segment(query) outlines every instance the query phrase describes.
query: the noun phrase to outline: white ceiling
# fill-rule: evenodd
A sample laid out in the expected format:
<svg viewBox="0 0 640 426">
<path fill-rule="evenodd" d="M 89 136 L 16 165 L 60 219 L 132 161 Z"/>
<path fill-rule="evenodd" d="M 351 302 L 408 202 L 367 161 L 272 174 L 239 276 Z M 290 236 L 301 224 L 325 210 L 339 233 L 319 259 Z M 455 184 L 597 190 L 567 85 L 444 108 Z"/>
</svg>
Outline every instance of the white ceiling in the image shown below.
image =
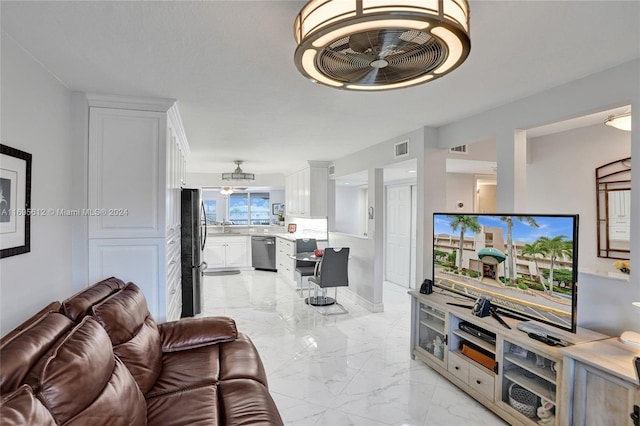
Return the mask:
<svg viewBox="0 0 640 426">
<path fill-rule="evenodd" d="M 306 160 L 333 160 L 424 126 L 436 127 L 640 57 L 640 1 L 484 1 L 470 0 L 472 51 L 466 62 L 451 74 L 425 85 L 388 92 L 362 93 L 339 91 L 309 82 L 300 75 L 292 62 L 295 45 L 292 32 L 293 20 L 305 1 L 13 1 L 0 1 L 2 37 L 11 37 L 70 90 L 102 93 L 177 99 L 192 152 L 187 164 L 189 172 L 232 171 L 236 159 L 244 160 L 243 170 L 254 173 L 286 173 L 302 167 Z"/>
</svg>

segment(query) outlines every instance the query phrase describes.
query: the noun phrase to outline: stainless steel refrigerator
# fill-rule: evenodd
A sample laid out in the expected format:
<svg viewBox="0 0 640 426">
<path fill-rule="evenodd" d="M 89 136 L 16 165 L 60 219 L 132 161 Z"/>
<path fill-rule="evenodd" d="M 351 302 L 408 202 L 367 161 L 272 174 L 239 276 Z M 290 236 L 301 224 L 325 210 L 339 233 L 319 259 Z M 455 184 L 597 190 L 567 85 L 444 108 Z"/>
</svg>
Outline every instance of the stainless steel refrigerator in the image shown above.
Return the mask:
<svg viewBox="0 0 640 426">
<path fill-rule="evenodd" d="M 193 189 L 183 188 L 181 192 L 181 257 L 182 289 L 182 312 L 181 317 L 191 317 L 202 312 L 202 288 L 203 274 L 207 266 L 203 258 L 203 252 L 206 241 L 206 217 L 200 189 Z"/>
</svg>

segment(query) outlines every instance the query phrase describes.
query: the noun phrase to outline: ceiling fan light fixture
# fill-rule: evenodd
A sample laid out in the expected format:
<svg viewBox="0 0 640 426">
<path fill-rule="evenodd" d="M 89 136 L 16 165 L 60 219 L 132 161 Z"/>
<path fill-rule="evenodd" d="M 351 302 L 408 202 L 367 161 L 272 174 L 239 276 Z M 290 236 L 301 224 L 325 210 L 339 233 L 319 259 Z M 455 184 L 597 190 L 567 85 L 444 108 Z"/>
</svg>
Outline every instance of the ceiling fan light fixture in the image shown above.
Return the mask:
<svg viewBox="0 0 640 426">
<path fill-rule="evenodd" d="M 255 174 L 251 173 L 247 173 L 243 172 L 240 166 L 243 162 L 239 160 L 233 161 L 237 166 L 233 172 L 227 173 L 222 173 L 221 179 L 224 181 L 255 181 Z"/>
<path fill-rule="evenodd" d="M 627 131 L 631 131 L 631 112 L 624 112 L 626 113 L 611 115 L 606 119 L 604 124 L 621 130 Z"/>
<path fill-rule="evenodd" d="M 470 50 L 469 21 L 469 8 L 467 0 L 310 0 L 300 11 L 294 24 L 294 36 L 298 46 L 295 52 L 294 61 L 299 71 L 309 80 L 332 87 L 347 90 L 387 90 L 417 85 L 445 75 L 459 67 L 468 57 Z"/>
</svg>

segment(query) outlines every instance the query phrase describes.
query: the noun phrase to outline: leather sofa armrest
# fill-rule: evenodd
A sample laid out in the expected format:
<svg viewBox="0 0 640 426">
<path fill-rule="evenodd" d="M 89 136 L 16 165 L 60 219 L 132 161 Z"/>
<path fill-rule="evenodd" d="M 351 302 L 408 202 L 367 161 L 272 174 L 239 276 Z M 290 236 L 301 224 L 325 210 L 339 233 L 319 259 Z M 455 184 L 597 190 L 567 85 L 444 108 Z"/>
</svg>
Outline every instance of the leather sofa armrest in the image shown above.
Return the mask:
<svg viewBox="0 0 640 426">
<path fill-rule="evenodd" d="M 238 334 L 235 322 L 232 318 L 221 316 L 216 317 L 188 318 L 170 322 L 158 324 L 162 345 L 162 352 L 173 352 L 233 341 L 237 339 Z"/>
</svg>

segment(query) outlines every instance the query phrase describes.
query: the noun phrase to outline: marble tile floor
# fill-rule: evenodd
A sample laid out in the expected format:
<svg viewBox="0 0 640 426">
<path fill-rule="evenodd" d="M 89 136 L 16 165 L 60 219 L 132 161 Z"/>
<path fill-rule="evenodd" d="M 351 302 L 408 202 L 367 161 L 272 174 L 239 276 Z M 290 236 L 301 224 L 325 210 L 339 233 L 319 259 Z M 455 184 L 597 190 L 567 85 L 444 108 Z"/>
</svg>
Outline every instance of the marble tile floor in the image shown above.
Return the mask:
<svg viewBox="0 0 640 426">
<path fill-rule="evenodd" d="M 447 426 L 477 424 L 488 426 L 507 424 L 421 362 L 410 358 L 409 351 L 410 317 L 410 299 L 405 288 L 389 283 L 384 286 L 384 313 L 371 313 L 338 294 L 338 299 L 349 311 L 347 315 L 324 316 L 309 308 L 293 285 L 271 271 L 243 271 L 240 275 L 205 276 L 203 285 L 204 315 L 227 315 L 235 319 L 239 330 L 249 335 L 258 349 L 268 375 L 269 389 L 287 426 L 336 426 L 351 425 L 374 426 L 390 425 L 417 426 Z"/>
</svg>

